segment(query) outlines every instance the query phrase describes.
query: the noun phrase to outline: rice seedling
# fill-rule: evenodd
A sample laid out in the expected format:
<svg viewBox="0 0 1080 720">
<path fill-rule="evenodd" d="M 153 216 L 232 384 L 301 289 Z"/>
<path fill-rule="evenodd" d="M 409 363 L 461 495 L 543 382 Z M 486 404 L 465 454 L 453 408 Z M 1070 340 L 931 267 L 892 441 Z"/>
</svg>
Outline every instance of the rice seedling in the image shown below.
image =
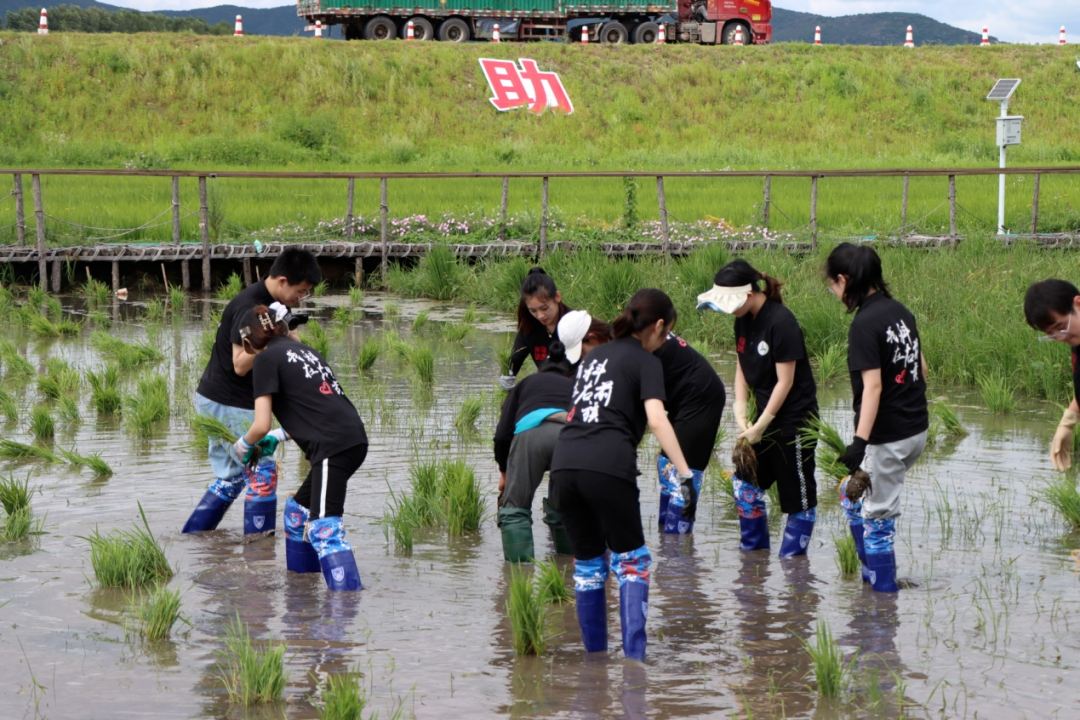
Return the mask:
<svg viewBox="0 0 1080 720">
<path fill-rule="evenodd" d="M 326 280 L 322 280 L 313 287 L 311 293 L 313 297 L 323 297 L 326 293 L 328 289 L 328 285 Z"/>
<path fill-rule="evenodd" d="M 475 395 L 463 399 L 456 415 L 454 422 L 454 427 L 461 431 L 472 430 L 476 431 L 476 423 L 479 418 L 485 403 L 485 395 Z"/>
<path fill-rule="evenodd" d="M 414 496 L 398 495 L 390 487 L 390 505 L 384 512 L 382 523 L 388 541 L 392 538 L 397 549 L 405 554 L 411 554 L 414 544 L 414 528 L 418 526 L 415 507 L 416 501 Z"/>
<path fill-rule="evenodd" d="M 833 539 L 837 552 L 837 556 L 836 560 L 841 573 L 845 575 L 851 575 L 859 572 L 861 565 L 857 552 L 854 538 L 849 534 L 837 536 L 833 535 Z"/>
<path fill-rule="evenodd" d="M 237 296 L 244 288 L 243 282 L 241 278 L 238 274 L 234 273 L 214 292 L 214 297 L 219 300 L 228 301 Z"/>
<path fill-rule="evenodd" d="M 801 640 L 811 660 L 819 695 L 828 698 L 834 698 L 838 696 L 847 682 L 857 656 L 857 652 L 848 664 L 844 663 L 843 652 L 833 638 L 831 631 L 824 620 L 818 620 L 814 641 Z"/>
<path fill-rule="evenodd" d="M 510 569 L 510 585 L 506 608 L 512 631 L 515 653 L 519 655 L 543 655 L 546 651 L 550 634 L 546 603 L 542 593 L 530 570 L 513 564 Z"/>
<path fill-rule="evenodd" d="M 55 435 L 55 422 L 47 407 L 41 405 L 37 405 L 32 409 L 29 429 L 36 439 L 41 440 L 47 440 L 52 439 Z"/>
<path fill-rule="evenodd" d="M 461 322 L 465 324 L 470 325 L 482 320 L 483 316 L 479 313 L 475 303 L 469 303 L 462 315 Z"/>
<path fill-rule="evenodd" d="M 33 492 L 29 488 L 29 474 L 19 482 L 11 472 L 6 478 L 0 477 L 0 501 L 5 513 L 9 515 L 16 511 L 30 506 L 30 499 Z"/>
<path fill-rule="evenodd" d="M 124 397 L 124 416 L 127 427 L 139 437 L 148 437 L 153 434 L 159 422 L 167 418 L 170 412 L 169 396 L 167 380 L 162 374 L 151 374 L 142 377 L 137 381 L 136 392 Z"/>
<path fill-rule="evenodd" d="M 409 363 L 413 370 L 416 378 L 422 383 L 429 384 L 434 381 L 435 373 L 435 362 L 434 355 L 430 347 L 425 346 L 414 346 L 409 350 L 408 359 Z"/>
<path fill-rule="evenodd" d="M 355 319 L 355 314 L 353 308 L 346 306 L 338 306 L 334 311 L 332 319 L 334 323 L 344 326 L 351 325 Z"/>
<path fill-rule="evenodd" d="M 2 355 L 6 371 L 6 378 L 11 379 L 27 379 L 36 375 L 36 370 L 32 363 L 20 353 L 15 348 L 13 344 L 9 343 L 5 345 Z"/>
<path fill-rule="evenodd" d="M 326 680 L 321 689 L 322 705 L 318 710 L 320 720 L 362 720 L 364 710 L 368 703 L 368 694 L 362 683 L 363 677 L 358 664 L 348 672 L 328 674 Z"/>
<path fill-rule="evenodd" d="M 40 314 L 34 314 L 29 317 L 28 322 L 29 329 L 35 334 L 41 337 L 58 337 L 78 334 L 81 329 L 81 324 L 65 319 L 60 319 L 54 322 L 44 315 Z"/>
<path fill-rule="evenodd" d="M 235 621 L 226 629 L 225 648 L 218 653 L 222 659 L 220 677 L 228 693 L 231 702 L 249 706 L 254 704 L 275 702 L 281 699 L 287 679 L 284 658 L 286 648 L 282 645 L 268 645 L 264 650 L 255 647 L 248 630 L 237 613 Z"/>
<path fill-rule="evenodd" d="M 846 360 L 846 347 L 844 343 L 835 343 L 830 345 L 822 352 L 814 357 L 817 368 L 818 382 L 823 385 L 831 384 L 836 379 L 844 375 L 847 369 Z"/>
<path fill-rule="evenodd" d="M 35 529 L 35 521 L 32 514 L 31 508 L 29 506 L 18 508 L 7 514 L 0 533 L 0 537 L 6 542 L 17 542 L 23 540 L 31 533 L 40 531 L 41 520 L 36 521 L 37 527 Z"/>
<path fill-rule="evenodd" d="M 430 317 L 430 312 L 427 310 L 421 310 L 414 319 L 411 325 L 411 330 L 415 333 L 420 331 L 429 323 Z"/>
<path fill-rule="evenodd" d="M 134 587 L 148 583 L 168 580 L 174 573 L 162 548 L 152 534 L 145 514 L 140 504 L 139 509 L 144 525 L 127 531 L 115 530 L 104 536 L 96 527 L 90 536 L 83 538 L 91 544 L 91 563 L 100 587 Z"/>
<path fill-rule="evenodd" d="M 119 365 L 109 364 L 101 372 L 87 371 L 85 375 L 87 381 L 91 388 L 91 404 L 100 415 L 113 415 L 118 413 L 122 406 L 122 397 L 119 390 L 120 374 Z"/>
<path fill-rule="evenodd" d="M 7 422 L 15 422 L 18 418 L 18 404 L 14 397 L 4 389 L 0 388 L 0 414 L 4 417 Z"/>
<path fill-rule="evenodd" d="M 1075 481 L 1066 475 L 1059 475 L 1048 481 L 1040 494 L 1043 500 L 1056 509 L 1073 528 L 1080 528 L 1080 492 L 1077 488 Z"/>
<path fill-rule="evenodd" d="M 392 320 L 396 318 L 400 315 L 401 308 L 400 304 L 392 301 L 386 301 L 384 305 L 384 318 L 387 320 Z"/>
<path fill-rule="evenodd" d="M 848 475 L 847 468 L 838 461 L 846 449 L 846 444 L 836 429 L 820 417 L 811 419 L 807 431 L 808 437 L 817 443 L 816 459 L 818 468 L 830 476 L 840 479 Z"/>
<path fill-rule="evenodd" d="M 111 291 L 109 287 L 106 283 L 88 277 L 85 283 L 82 284 L 79 289 L 79 294 L 86 299 L 91 305 L 101 305 L 109 302 L 111 295 Z"/>
<path fill-rule="evenodd" d="M 453 343 L 461 343 L 471 333 L 471 328 L 468 324 L 451 322 L 442 324 L 441 330 L 441 334 L 444 340 Z"/>
<path fill-rule="evenodd" d="M 304 330 L 300 334 L 301 341 L 308 345 L 325 358 L 329 357 L 330 349 L 331 345 L 330 338 L 325 329 L 316 321 L 311 321 L 303 326 Z"/>
<path fill-rule="evenodd" d="M 369 370 L 374 365 L 382 351 L 383 347 L 382 340 L 376 335 L 369 335 L 363 340 L 358 349 L 357 354 L 357 369 L 361 371 Z"/>
<path fill-rule="evenodd" d="M 63 395 L 57 403 L 57 408 L 59 416 L 62 422 L 68 425 L 75 425 L 81 422 L 81 414 L 77 397 L 72 395 Z"/>
<path fill-rule="evenodd" d="M 194 449 L 205 451 L 210 440 L 220 440 L 231 444 L 235 443 L 238 438 L 227 425 L 217 418 L 207 414 L 197 413 L 191 415 L 189 421 L 194 434 L 192 445 Z"/>
<path fill-rule="evenodd" d="M 992 412 L 996 414 L 1006 414 L 1015 410 L 1016 404 L 1014 392 L 1015 386 L 1004 374 L 996 372 L 976 374 L 976 383 L 979 387 L 984 404 Z"/>
<path fill-rule="evenodd" d="M 112 475 L 113 471 L 111 467 L 100 455 L 100 453 L 94 453 L 90 455 L 82 455 L 76 452 L 74 448 L 70 450 L 58 450 L 59 454 L 73 467 L 85 467 L 91 469 L 96 476 L 103 477 Z"/>
<path fill-rule="evenodd" d="M 0 457 L 10 459 L 34 459 L 43 460 L 50 463 L 56 463 L 61 461 L 61 457 L 46 446 L 36 444 L 30 445 L 7 439 L 0 439 Z"/>
<path fill-rule="evenodd" d="M 412 346 L 397 332 L 393 330 L 384 330 L 382 334 L 382 342 L 384 349 L 388 350 L 402 360 L 408 361 Z"/>
<path fill-rule="evenodd" d="M 931 405 L 930 409 L 932 415 L 940 424 L 944 435 L 953 438 L 958 438 L 966 436 L 968 432 L 963 426 L 959 419 L 955 409 L 948 405 L 944 398 L 937 398 Z"/>
<path fill-rule="evenodd" d="M 73 368 L 65 361 L 59 358 L 49 358 L 45 364 L 45 374 L 38 377 L 37 384 L 38 390 L 48 399 L 58 399 L 64 395 L 77 395 L 81 385 L 81 378 L 79 372 Z"/>
<path fill-rule="evenodd" d="M 473 468 L 462 460 L 442 461 L 443 493 L 446 499 L 448 532 L 452 535 L 458 535 L 478 530 L 484 513 L 484 504 L 481 487 Z"/>
<path fill-rule="evenodd" d="M 499 366 L 501 375 L 506 375 L 510 373 L 511 358 L 513 346 L 513 341 L 509 339 L 501 345 L 494 348 L 497 362 Z"/>
<path fill-rule="evenodd" d="M 181 286 L 171 285 L 169 289 L 168 302 L 173 313 L 183 309 L 187 298 L 187 294 Z"/>
<path fill-rule="evenodd" d="M 164 301 L 155 298 L 145 302 L 145 319 L 150 322 L 156 322 L 164 319 L 166 310 Z"/>
<path fill-rule="evenodd" d="M 416 526 L 421 527 L 435 526 L 444 521 L 445 517 L 445 512 L 441 502 L 443 496 L 440 463 L 436 462 L 413 465 L 410 469 L 410 484 L 412 492 L 411 498 L 417 503 L 410 510 L 410 516 L 416 520 Z"/>
<path fill-rule="evenodd" d="M 354 307 L 362 306 L 364 298 L 364 292 L 362 288 L 357 286 L 353 286 L 349 288 L 348 295 L 350 305 Z"/>
<path fill-rule="evenodd" d="M 538 572 L 537 582 L 541 596 L 548 602 L 561 604 L 569 602 L 571 598 L 569 589 L 566 582 L 565 571 L 559 568 L 554 558 L 550 558 L 544 562 L 537 563 L 536 568 Z"/>
<path fill-rule="evenodd" d="M 164 354 L 156 347 L 149 343 L 132 343 L 126 342 L 103 331 L 96 331 L 91 337 L 91 341 L 99 351 L 115 360 L 117 365 L 122 369 L 129 369 L 144 364 L 155 364 L 164 359 Z"/>
<path fill-rule="evenodd" d="M 175 623 L 183 619 L 180 614 L 181 602 L 181 593 L 177 590 L 170 590 L 163 584 L 159 584 L 136 604 L 135 615 L 138 630 L 147 640 L 154 641 L 168 638 Z"/>
</svg>

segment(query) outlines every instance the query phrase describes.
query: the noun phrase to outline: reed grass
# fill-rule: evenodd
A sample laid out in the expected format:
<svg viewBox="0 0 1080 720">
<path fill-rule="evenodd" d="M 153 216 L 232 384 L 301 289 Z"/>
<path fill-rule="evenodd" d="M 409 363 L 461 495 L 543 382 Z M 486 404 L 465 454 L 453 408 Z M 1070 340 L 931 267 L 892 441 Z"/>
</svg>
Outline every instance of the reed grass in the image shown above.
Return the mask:
<svg viewBox="0 0 1080 720">
<path fill-rule="evenodd" d="M 423 384 L 429 384 L 433 383 L 435 376 L 435 359 L 431 348 L 425 345 L 416 345 L 411 347 L 408 353 L 408 361 L 413 371 L 415 378 Z"/>
<path fill-rule="evenodd" d="M 86 538 L 91 548 L 91 563 L 100 587 L 121 587 L 130 588 L 150 583 L 168 580 L 174 572 L 161 546 L 151 532 L 146 516 L 140 504 L 139 509 L 144 526 L 125 531 L 115 530 L 103 536 L 97 528 Z"/>
<path fill-rule="evenodd" d="M 331 341 L 329 336 L 321 324 L 316 321 L 310 321 L 302 327 L 304 328 L 300 334 L 300 340 L 306 344 L 325 358 L 328 358 L 331 350 Z"/>
<path fill-rule="evenodd" d="M 547 609 L 544 595 L 533 575 L 531 570 L 511 564 L 509 594 L 506 604 L 506 611 L 510 622 L 515 653 L 519 655 L 542 655 L 546 653 L 550 634 Z"/>
<path fill-rule="evenodd" d="M 120 367 L 115 364 L 109 364 L 99 372 L 86 371 L 85 376 L 91 390 L 91 404 L 98 413 L 104 415 L 115 415 L 121 411 L 123 400 L 119 389 L 120 377 Z"/>
<path fill-rule="evenodd" d="M 363 720 L 363 713 L 368 703 L 368 694 L 363 684 L 363 677 L 358 664 L 348 672 L 328 674 L 321 688 L 322 705 L 317 708 L 319 720 Z M 371 720 L 378 719 L 376 714 Z"/>
<path fill-rule="evenodd" d="M 538 589 L 541 596 L 549 603 L 563 604 L 570 602 L 571 596 L 567 583 L 564 570 L 559 568 L 554 558 L 549 558 L 548 561 L 536 563 Z"/>
<path fill-rule="evenodd" d="M 243 282 L 240 276 L 233 272 L 228 278 L 214 293 L 214 298 L 227 302 L 237 296 L 244 288 Z"/>
<path fill-rule="evenodd" d="M 104 331 L 99 330 L 93 333 L 91 337 L 92 343 L 105 355 L 113 359 L 121 369 L 129 369 L 146 364 L 155 364 L 161 362 L 164 358 L 164 354 L 160 350 L 149 343 L 132 343 L 121 340 Z"/>
<path fill-rule="evenodd" d="M 0 457 L 10 459 L 34 459 L 43 460 L 50 463 L 56 463 L 61 461 L 61 457 L 44 445 L 36 444 L 30 445 L 7 439 L 0 438 Z"/>
<path fill-rule="evenodd" d="M 416 333 L 422 330 L 430 321 L 430 310 L 422 310 L 415 317 L 411 325 L 412 332 Z"/>
<path fill-rule="evenodd" d="M 9 515 L 21 509 L 29 508 L 31 496 L 33 492 L 29 487 L 29 473 L 21 481 L 15 478 L 12 472 L 6 477 L 0 477 L 0 503 L 5 513 Z"/>
<path fill-rule="evenodd" d="M 1042 499 L 1056 509 L 1069 524 L 1075 529 L 1080 529 L 1080 495 L 1075 480 L 1065 475 L 1059 475 L 1048 481 L 1040 494 Z"/>
<path fill-rule="evenodd" d="M 247 706 L 280 701 L 287 681 L 285 662 L 285 646 L 268 643 L 266 648 L 255 647 L 248 630 L 237 613 L 236 620 L 226 628 L 225 649 L 219 652 L 222 661 L 219 669 L 220 677 L 228 693 L 231 702 Z"/>
<path fill-rule="evenodd" d="M 376 335 L 368 335 L 362 342 L 357 350 L 357 370 L 364 371 L 371 369 L 380 356 L 383 348 L 383 341 Z"/>
<path fill-rule="evenodd" d="M 819 695 L 828 698 L 837 698 L 849 680 L 857 655 L 854 655 L 849 663 L 845 664 L 842 650 L 834 640 L 826 621 L 818 619 L 816 627 L 816 632 L 813 642 L 802 640 L 812 665 Z"/>
<path fill-rule="evenodd" d="M 1016 409 L 1015 386 L 1004 374 L 996 372 L 977 374 L 976 383 L 980 390 L 983 402 L 990 411 L 996 414 L 1006 414 L 1012 412 Z"/>
<path fill-rule="evenodd" d="M 42 405 L 36 405 L 31 412 L 30 423 L 29 427 L 30 431 L 37 440 L 51 440 L 55 435 L 55 422 L 48 408 Z"/>
<path fill-rule="evenodd" d="M 138 630 L 142 636 L 151 641 L 166 639 L 171 633 L 173 626 L 182 619 L 180 611 L 181 607 L 181 593 L 177 590 L 170 590 L 163 584 L 159 584 L 137 603 L 135 609 Z"/>
<path fill-rule="evenodd" d="M 475 395 L 467 397 L 462 400 L 454 420 L 454 427 L 461 431 L 476 430 L 476 423 L 480 416 L 484 407 L 486 400 L 485 395 Z"/>
<path fill-rule="evenodd" d="M 441 332 L 442 338 L 446 341 L 452 343 L 462 343 L 471 331 L 471 327 L 463 322 L 461 323 L 450 322 L 441 324 Z"/>
<path fill-rule="evenodd" d="M 136 392 L 125 397 L 124 402 L 124 417 L 127 428 L 139 437 L 149 437 L 153 435 L 160 422 L 168 418 L 170 411 L 170 399 L 167 380 L 162 374 L 150 374 L 139 378 L 136 385 Z"/>
<path fill-rule="evenodd" d="M 836 547 L 837 555 L 836 560 L 841 573 L 845 575 L 852 575 L 861 571 L 861 563 L 858 557 L 857 550 L 854 538 L 847 534 L 838 536 L 834 535 L 833 540 Z"/>
</svg>

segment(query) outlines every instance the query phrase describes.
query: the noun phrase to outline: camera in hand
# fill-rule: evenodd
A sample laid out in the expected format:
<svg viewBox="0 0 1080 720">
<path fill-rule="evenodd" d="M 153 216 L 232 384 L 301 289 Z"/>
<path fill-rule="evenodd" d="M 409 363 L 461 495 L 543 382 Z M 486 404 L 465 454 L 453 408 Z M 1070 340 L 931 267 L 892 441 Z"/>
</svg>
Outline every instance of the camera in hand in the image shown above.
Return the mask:
<svg viewBox="0 0 1080 720">
<path fill-rule="evenodd" d="M 289 330 L 294 330 L 302 324 L 306 324 L 309 320 L 309 313 L 290 313 L 287 319 L 287 322 Z"/>
</svg>

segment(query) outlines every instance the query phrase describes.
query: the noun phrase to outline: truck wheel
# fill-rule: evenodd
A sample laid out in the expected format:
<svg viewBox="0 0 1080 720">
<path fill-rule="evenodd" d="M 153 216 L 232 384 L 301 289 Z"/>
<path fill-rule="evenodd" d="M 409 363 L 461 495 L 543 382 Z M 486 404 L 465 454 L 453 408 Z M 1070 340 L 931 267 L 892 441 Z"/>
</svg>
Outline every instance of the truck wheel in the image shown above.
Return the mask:
<svg viewBox="0 0 1080 720">
<path fill-rule="evenodd" d="M 633 42 L 637 44 L 654 44 L 657 39 L 659 31 L 659 24 L 652 22 L 644 22 L 636 27 L 633 34 Z"/>
<path fill-rule="evenodd" d="M 600 34 L 600 42 L 604 44 L 623 44 L 628 42 L 628 32 L 625 26 L 616 21 L 611 21 L 606 23 L 601 27 Z"/>
<path fill-rule="evenodd" d="M 419 16 L 415 16 L 405 21 L 402 26 L 401 37 L 406 38 L 406 33 L 407 23 L 412 20 L 414 27 L 414 39 L 417 41 L 430 41 L 434 40 L 434 29 L 432 23 L 424 17 Z"/>
<path fill-rule="evenodd" d="M 439 29 L 438 36 L 439 40 L 446 42 L 464 43 L 469 41 L 471 36 L 471 32 L 467 23 L 463 20 L 459 18 L 450 18 L 442 23 Z"/>
<path fill-rule="evenodd" d="M 370 19 L 364 29 L 364 39 L 369 40 L 394 40 L 397 34 L 396 26 L 394 22 L 391 18 L 384 16 L 380 16 Z"/>
<path fill-rule="evenodd" d="M 743 42 L 745 46 L 753 44 L 753 39 L 750 33 L 750 29 L 746 24 L 738 22 L 733 22 L 724 27 L 721 40 L 723 45 L 733 45 L 735 41 L 736 28 L 742 27 Z"/>
</svg>

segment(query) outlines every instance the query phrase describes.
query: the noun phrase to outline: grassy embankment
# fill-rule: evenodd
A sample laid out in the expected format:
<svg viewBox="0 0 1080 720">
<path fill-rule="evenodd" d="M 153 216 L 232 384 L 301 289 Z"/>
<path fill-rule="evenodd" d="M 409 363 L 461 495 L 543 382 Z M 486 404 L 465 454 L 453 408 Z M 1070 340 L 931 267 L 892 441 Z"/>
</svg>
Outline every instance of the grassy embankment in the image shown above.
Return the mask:
<svg viewBox="0 0 1080 720">
<path fill-rule="evenodd" d="M 296 38 L 214 38 L 180 35 L 94 36 L 68 34 L 40 37 L 0 32 L 0 166 L 341 170 L 578 170 L 601 169 L 689 170 L 996 165 L 992 122 L 998 106 L 982 100 L 996 77 L 1024 78 L 1010 111 L 1026 116 L 1023 145 L 1010 151 L 1011 165 L 1080 163 L 1080 130 L 1071 56 L 1052 46 L 902 48 L 775 46 L 736 49 L 677 46 L 484 45 L 325 43 Z M 226 239 L 238 228 L 265 228 L 299 222 L 299 236 L 344 213 L 344 181 L 254 181 L 219 179 L 210 182 L 214 239 Z M 139 227 L 170 208 L 171 193 L 168 180 L 45 177 L 45 211 L 56 218 L 103 229 Z M 543 69 L 558 70 L 577 110 L 571 117 L 494 111 L 477 57 L 535 58 Z M 822 181 L 818 222 L 841 233 L 874 234 L 899 227 L 901 179 Z M 754 223 L 760 211 L 761 180 L 668 180 L 668 209 L 680 221 L 722 216 L 740 226 Z M 470 212 L 492 215 L 499 205 L 500 181 L 391 182 L 389 205 L 394 216 Z M 604 224 L 622 214 L 624 186 L 617 180 L 552 181 L 551 205 L 564 220 L 585 216 Z M 958 181 L 959 202 L 979 219 L 961 212 L 961 230 L 970 232 L 989 230 L 996 216 L 996 176 Z M 1041 212 L 1045 231 L 1077 226 L 1080 215 L 1073 207 L 1080 183 L 1050 175 L 1043 179 Z M 809 181 L 776 179 L 773 184 L 773 226 L 786 232 L 808 222 Z M 937 232 L 948 225 L 945 178 L 913 179 L 909 219 L 937 210 L 918 227 Z M 1009 224 L 1025 229 L 1031 196 L 1031 178 L 1010 179 Z M 511 182 L 511 212 L 538 215 L 540 181 Z M 357 183 L 357 213 L 368 216 L 378 210 L 378 182 Z M 655 185 L 646 179 L 638 191 L 641 218 L 656 218 Z M 79 231 L 50 221 L 50 242 L 63 245 L 78 239 Z M 167 213 L 158 227 L 123 239 L 155 240 L 171 238 Z M 182 182 L 182 203 L 197 209 L 196 183 Z M 0 227 L 14 221 L 13 202 L 0 202 Z M 185 239 L 197 238 L 196 217 L 184 220 Z M 527 217 L 521 231 L 536 227 Z"/>
</svg>

